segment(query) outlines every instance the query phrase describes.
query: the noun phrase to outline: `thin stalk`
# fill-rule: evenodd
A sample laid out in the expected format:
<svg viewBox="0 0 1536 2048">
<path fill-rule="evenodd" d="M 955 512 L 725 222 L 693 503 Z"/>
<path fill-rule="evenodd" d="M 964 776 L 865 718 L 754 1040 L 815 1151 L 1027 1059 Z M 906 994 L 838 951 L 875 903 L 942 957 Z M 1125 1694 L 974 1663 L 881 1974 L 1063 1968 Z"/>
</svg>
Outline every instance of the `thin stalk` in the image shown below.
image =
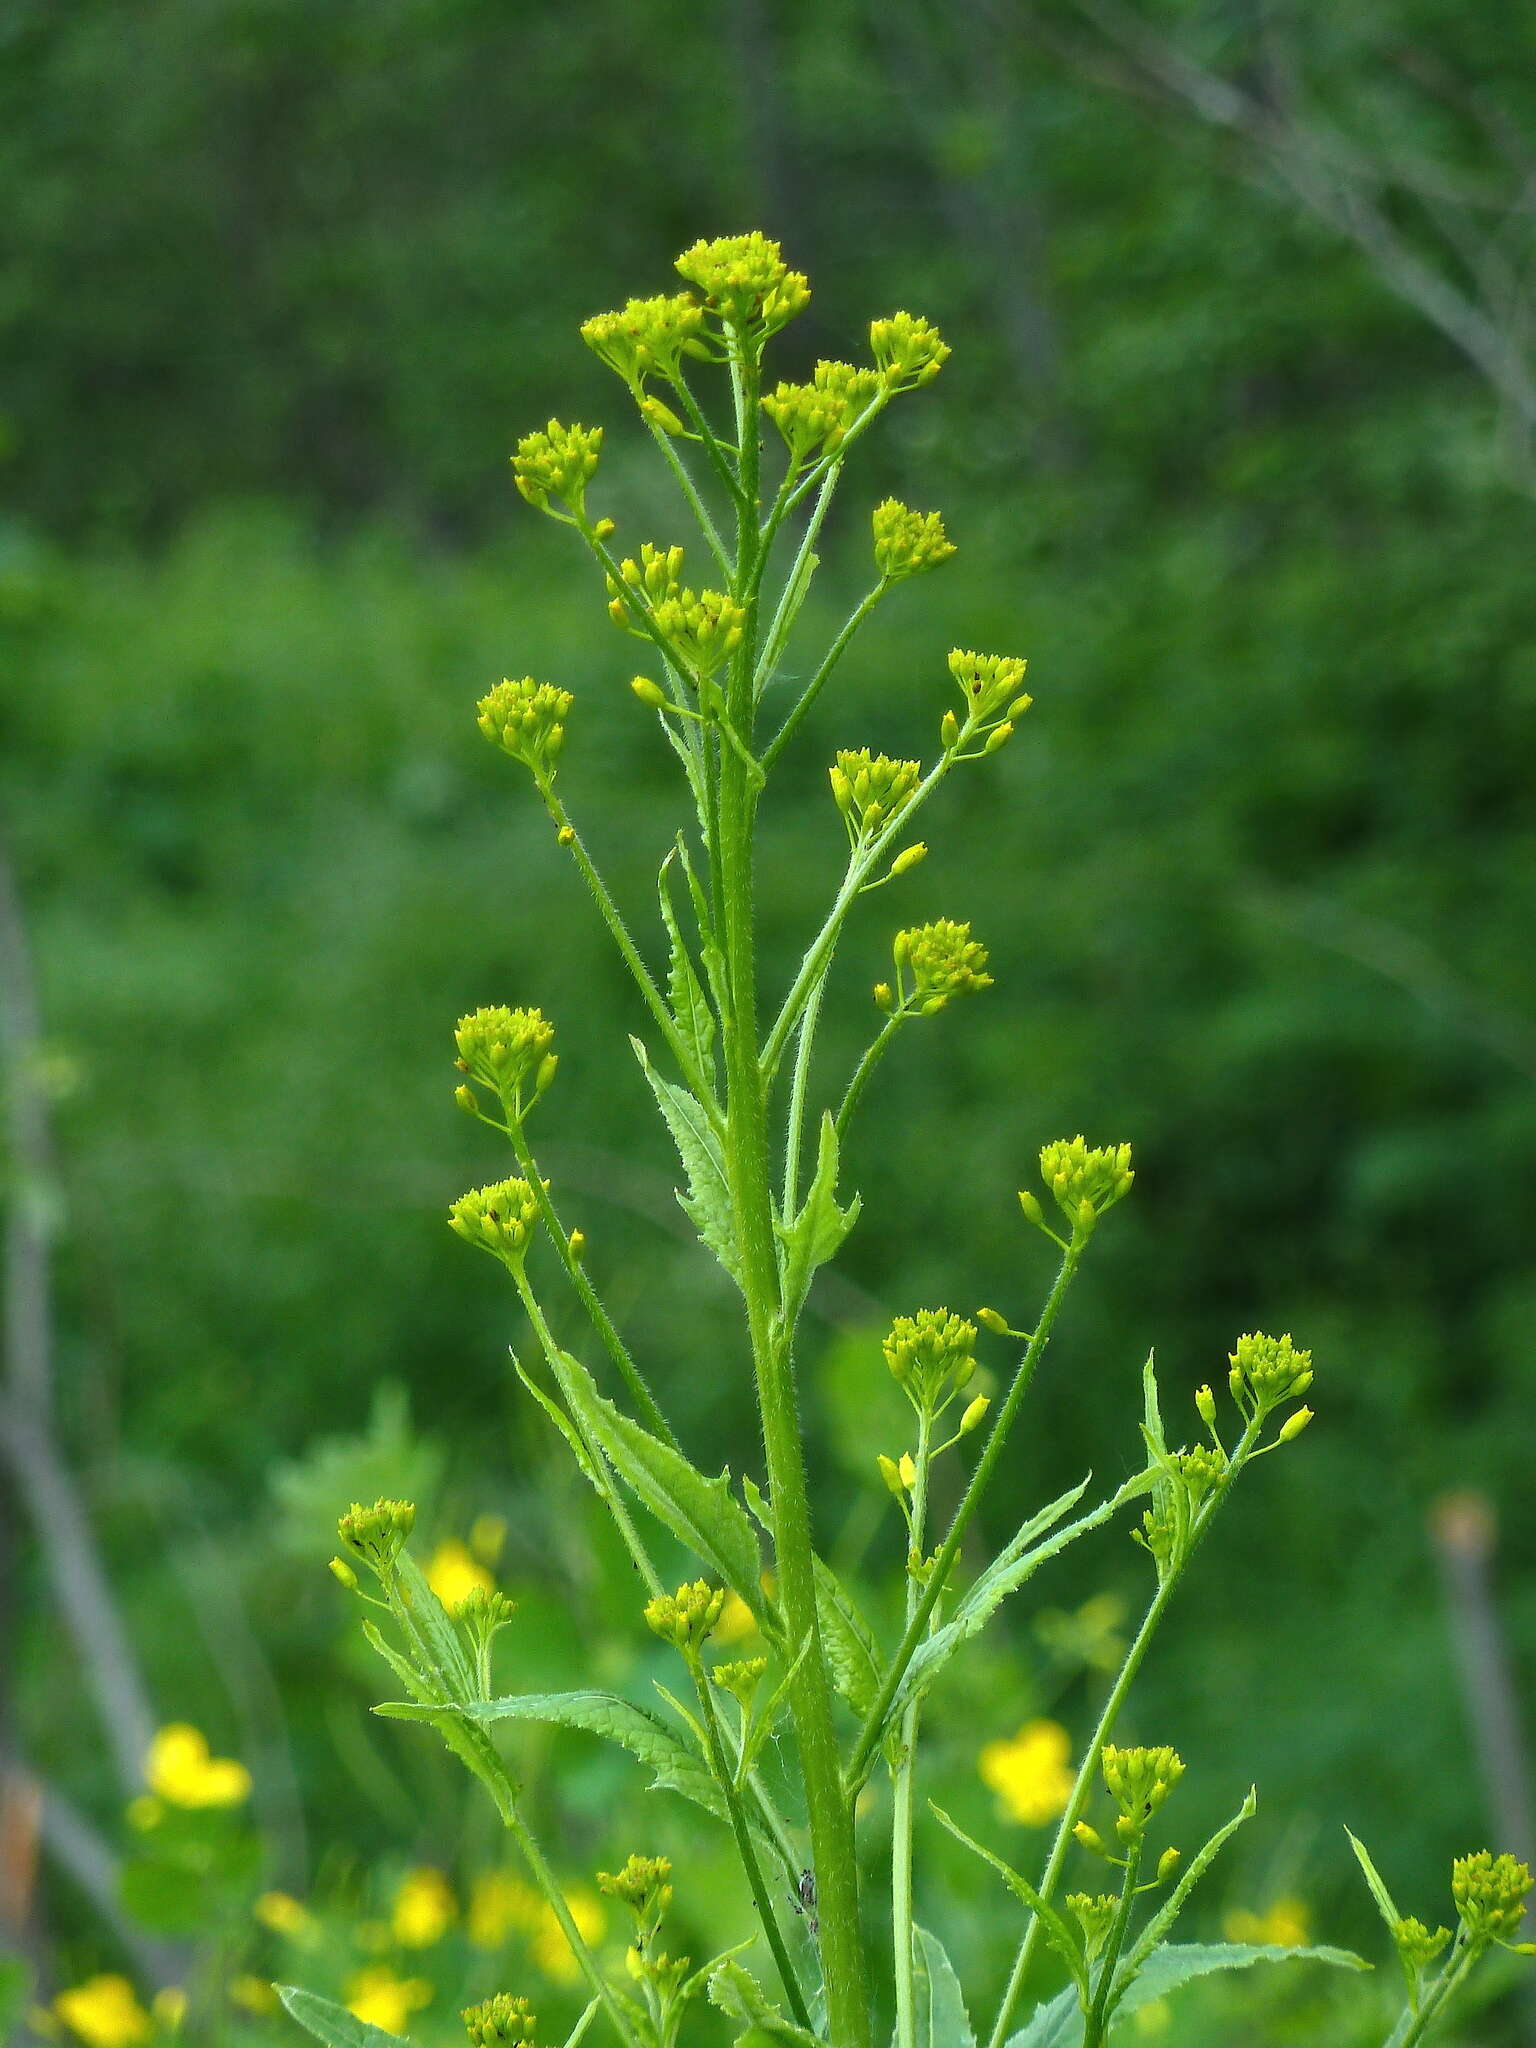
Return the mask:
<svg viewBox="0 0 1536 2048">
<path fill-rule="evenodd" d="M 763 1072 L 770 1078 L 775 1072 L 799 1013 L 817 977 L 830 960 L 843 924 L 870 872 L 954 765 L 954 755 L 946 752 L 920 782 L 906 805 L 863 847 L 854 852 L 830 912 L 802 960 L 793 983 L 772 1028 L 762 1054 Z"/>
<path fill-rule="evenodd" d="M 1068 1247 L 982 1454 L 953 1517 L 948 1532 L 875 1701 L 865 1719 L 846 1773 L 849 1788 L 860 1787 L 877 1747 L 893 1699 L 956 1562 L 965 1533 L 1002 1456 L 1011 1427 L 1045 1347 L 1080 1258 L 1080 1246 Z"/>
<path fill-rule="evenodd" d="M 732 564 L 712 519 L 700 496 L 686 467 L 673 447 L 669 436 L 649 419 L 645 423 L 680 487 L 720 568 L 728 578 L 731 573 Z"/>
<path fill-rule="evenodd" d="M 1249 1422 L 1222 1479 L 1206 1503 L 1182 1560 L 1159 1584 L 1109 1694 L 1083 1758 L 1037 1891 L 1050 1904 L 1074 1836 L 1072 1832 L 1087 1802 L 1102 1750 L 1114 1729 L 1125 1700 L 1155 1634 L 1197 1546 L 1247 1458 L 1261 1425 L 1257 1416 Z M 988 2048 L 1002 2048 L 1025 1980 L 1042 1935 L 1042 1922 L 1034 1915 L 1018 1951 L 989 2039 Z"/>
<path fill-rule="evenodd" d="M 647 1425 L 673 1449 L 681 1452 L 680 1443 L 577 1258 L 538 1171 L 537 1162 L 520 1124 L 511 1121 L 507 1127 L 515 1154 L 537 1202 L 543 1223 L 564 1269 L 592 1323 L 646 1421 Z"/>
<path fill-rule="evenodd" d="M 896 2048 L 916 2048 L 916 2024 L 913 1943 L 913 1824 L 916 1782 L 915 1759 L 920 1707 L 916 1701 L 903 1714 L 897 1761 L 893 1774 L 892 1887 L 893 1953 L 896 2007 Z M 918 1604 L 918 1584 L 912 1569 L 922 1558 L 927 1503 L 928 1469 L 931 1452 L 931 1417 L 925 1407 L 920 1416 L 915 1482 L 912 1494 L 906 1605 L 909 1624 Z"/>
<path fill-rule="evenodd" d="M 709 1115 L 711 1092 L 704 1082 L 655 982 L 638 951 L 613 900 L 552 785 L 543 791 L 547 808 L 580 871 L 615 942 L 684 1077 Z"/>
<path fill-rule="evenodd" d="M 796 733 L 855 633 L 890 586 L 883 578 L 857 606 L 842 627 L 817 671 L 786 718 L 761 759 L 766 773 Z"/>
<path fill-rule="evenodd" d="M 709 1766 L 721 1789 L 738 1853 L 773 1957 L 797 2023 L 810 2031 L 813 2023 L 787 1949 L 736 1785 L 735 1773 L 729 1766 L 719 1716 L 707 1673 L 696 1655 L 689 1662 L 700 1704 Z"/>
<path fill-rule="evenodd" d="M 1136 1893 L 1136 1884 L 1142 1857 L 1142 1842 L 1139 1838 L 1129 1846 L 1119 1905 L 1106 1943 L 1097 1986 L 1086 2022 L 1083 2048 L 1102 2048 L 1109 2019 L 1108 2002 L 1120 1955 L 1123 1949 Z"/>
<path fill-rule="evenodd" d="M 1469 1947 L 1462 1947 L 1459 1932 L 1457 1946 L 1417 2013 L 1406 2012 L 1400 2018 L 1383 2048 L 1415 2048 L 1426 2036 L 1431 2023 L 1439 2014 L 1470 1969 L 1473 1958 Z"/>
<path fill-rule="evenodd" d="M 635 2031 L 575 1921 L 561 1889 L 543 1855 L 536 1838 L 510 1798 L 501 1808 L 503 1822 L 512 1836 L 563 1933 L 582 1972 L 626 2048 L 642 2048 Z"/>
<path fill-rule="evenodd" d="M 867 2048 L 870 2033 L 852 1820 L 843 1797 L 830 1685 L 817 1617 L 809 1505 L 790 1345 L 779 1334 L 779 1281 L 773 1218 L 764 1078 L 758 1050 L 753 857 L 756 792 L 737 756 L 727 751 L 720 758 L 718 859 L 723 911 L 721 936 L 731 994 L 731 1016 L 724 1036 L 727 1091 L 725 1150 L 772 1502 L 775 1555 L 788 1640 L 810 1645 L 790 1685 L 790 1703 L 806 1797 L 818 1900 L 831 2048 Z M 732 380 L 740 435 L 744 505 L 738 516 L 737 594 L 747 611 L 747 624 L 731 670 L 729 710 L 748 741 L 752 731 L 758 534 L 756 434 L 757 364 L 740 346 L 733 350 Z"/>
<path fill-rule="evenodd" d="M 518 1290 L 550 1370 L 565 1397 L 569 1419 L 583 1445 L 600 1494 L 652 1598 L 659 1596 L 665 1589 L 615 1483 L 601 1450 L 587 1439 L 568 1388 L 568 1377 L 562 1357 L 524 1274 L 514 1274 Z"/>
<path fill-rule="evenodd" d="M 826 515 L 840 475 L 841 463 L 833 463 L 826 472 L 820 494 L 792 563 L 786 575 L 772 621 L 764 640 L 762 654 L 755 667 L 754 695 L 760 695 L 774 671 L 793 622 L 797 591 L 803 596 L 802 578 L 816 538 Z M 810 479 L 789 500 L 790 507 L 798 503 Z"/>
<path fill-rule="evenodd" d="M 898 1011 L 887 1018 L 881 1030 L 866 1050 L 853 1074 L 835 1118 L 835 1129 L 838 1140 L 842 1142 L 866 1085 L 905 1018 L 905 1012 Z"/>
<path fill-rule="evenodd" d="M 801 1148 L 805 1101 L 813 1046 L 825 984 L 824 976 L 808 999 L 801 1022 L 791 1086 L 784 1156 L 784 1181 L 781 1214 L 786 1229 L 791 1224 L 798 1196 L 798 1165 Z"/>
<path fill-rule="evenodd" d="M 709 460 L 735 506 L 739 509 L 743 496 L 739 480 L 729 461 L 725 450 L 720 443 L 680 370 L 671 382 L 681 399 L 689 422 L 699 435 Z"/>
</svg>

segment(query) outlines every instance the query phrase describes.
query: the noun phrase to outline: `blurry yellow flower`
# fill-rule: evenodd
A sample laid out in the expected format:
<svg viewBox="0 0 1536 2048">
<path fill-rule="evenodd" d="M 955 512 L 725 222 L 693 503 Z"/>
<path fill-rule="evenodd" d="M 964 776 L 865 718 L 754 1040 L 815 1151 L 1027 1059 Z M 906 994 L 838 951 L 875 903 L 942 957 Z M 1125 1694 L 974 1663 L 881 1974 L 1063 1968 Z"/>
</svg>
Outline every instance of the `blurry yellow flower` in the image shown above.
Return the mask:
<svg viewBox="0 0 1536 2048">
<path fill-rule="evenodd" d="M 579 1981 L 581 1972 L 558 1920 L 548 1904 L 542 1902 L 539 1927 L 530 1940 L 529 1952 L 537 1967 L 551 1980 L 560 1984 L 573 1984 Z M 566 1895 L 566 1904 L 581 1936 L 590 1945 L 600 1940 L 605 1930 L 606 1916 L 596 1894 L 583 1889 L 577 1889 Z"/>
<path fill-rule="evenodd" d="M 454 1921 L 458 1910 L 455 1899 L 443 1872 L 425 1865 L 408 1872 L 396 1892 L 392 1912 L 392 1931 L 396 1942 L 407 1947 L 427 1947 L 440 1940 Z"/>
<path fill-rule="evenodd" d="M 728 1591 L 719 1618 L 711 1632 L 713 1641 L 719 1645 L 728 1645 L 745 1639 L 757 1633 L 757 1622 L 746 1602 L 734 1591 Z"/>
<path fill-rule="evenodd" d="M 432 1984 L 421 1978 L 400 1979 L 386 1966 L 373 1966 L 356 1974 L 346 1986 L 345 1999 L 348 2010 L 358 2019 L 392 2033 L 402 2032 L 415 2012 L 430 2003 L 434 1994 Z"/>
<path fill-rule="evenodd" d="M 1282 1947 L 1301 1947 L 1308 1942 L 1310 1930 L 1310 1913 L 1304 1902 L 1293 1896 L 1284 1896 L 1272 1903 L 1262 1915 L 1236 1909 L 1226 1915 L 1223 1922 L 1223 1931 L 1229 1941 L 1250 1945 L 1270 1945 Z"/>
<path fill-rule="evenodd" d="M 503 1947 L 514 1928 L 530 1932 L 540 1926 L 548 1910 L 539 1894 L 521 1878 L 504 1871 L 481 1872 L 472 1880 L 465 1925 L 470 1941 L 481 1950 L 496 1951 Z"/>
<path fill-rule="evenodd" d="M 142 2007 L 128 1978 L 115 1974 L 99 1974 L 72 1988 L 61 1992 L 53 2002 L 53 2011 L 88 2048 L 131 2048 L 150 2039 L 153 2027 L 149 2013 Z"/>
<path fill-rule="evenodd" d="M 151 1791 L 170 1804 L 188 1808 L 226 1807 L 241 1804 L 251 1793 L 251 1777 L 245 1766 L 231 1759 L 211 1757 L 205 1736 L 189 1724 L 171 1724 L 161 1729 L 152 1741 L 145 1763 L 145 1779 Z"/>
<path fill-rule="evenodd" d="M 505 1542 L 508 1527 L 504 1518 L 491 1514 L 482 1514 L 475 1519 L 470 1530 L 469 1547 L 478 1560 L 489 1568 L 499 1561 Z"/>
<path fill-rule="evenodd" d="M 302 1939 L 314 1932 L 315 1926 L 312 1914 L 296 1899 L 283 1891 L 269 1891 L 258 1897 L 253 1908 L 254 1917 L 261 1925 L 278 1934 L 295 1939 Z"/>
<path fill-rule="evenodd" d="M 488 1592 L 494 1590 L 494 1580 L 484 1566 L 476 1562 L 466 1545 L 454 1538 L 438 1545 L 427 1567 L 426 1578 L 432 1591 L 450 1613 L 454 1612 L 467 1596 L 476 1589 Z"/>
<path fill-rule="evenodd" d="M 1071 1747 L 1069 1734 L 1058 1722 L 1039 1718 L 1023 1726 L 1014 1738 L 987 1743 L 979 1753 L 978 1768 L 983 1781 L 996 1793 L 1008 1817 L 1027 1826 L 1043 1826 L 1059 1816 L 1067 1807 L 1075 1777 L 1070 1764 Z"/>
<path fill-rule="evenodd" d="M 179 1986 L 167 1986 L 156 1992 L 151 2000 L 151 2010 L 156 2020 L 169 2031 L 175 2032 L 179 2030 L 185 2018 L 188 2006 L 187 1992 Z"/>
<path fill-rule="evenodd" d="M 259 2016 L 277 2011 L 278 1999 L 270 1983 L 261 1977 L 243 1973 L 231 1979 L 228 1990 L 231 2001 L 245 2010 Z"/>
</svg>

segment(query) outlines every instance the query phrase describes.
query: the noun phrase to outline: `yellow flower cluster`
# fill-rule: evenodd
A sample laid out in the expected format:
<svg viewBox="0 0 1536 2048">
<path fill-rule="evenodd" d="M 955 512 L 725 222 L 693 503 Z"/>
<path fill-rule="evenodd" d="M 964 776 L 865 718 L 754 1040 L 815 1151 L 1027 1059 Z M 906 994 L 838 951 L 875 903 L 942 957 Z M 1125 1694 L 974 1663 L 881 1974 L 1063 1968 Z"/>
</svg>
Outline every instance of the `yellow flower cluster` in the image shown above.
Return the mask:
<svg viewBox="0 0 1536 2048">
<path fill-rule="evenodd" d="M 659 1595 L 648 1602 L 644 1611 L 647 1624 L 659 1636 L 684 1652 L 694 1649 L 707 1638 L 719 1620 L 725 1603 L 725 1588 L 711 1588 L 705 1580 L 679 1585 L 674 1594 Z"/>
<path fill-rule="evenodd" d="M 522 1270 L 529 1241 L 538 1220 L 538 1201 L 533 1189 L 527 1181 L 515 1178 L 468 1192 L 452 1204 L 449 1215 L 449 1226 L 467 1242 L 497 1257 L 515 1273 Z"/>
<path fill-rule="evenodd" d="M 885 581 L 895 582 L 935 568 L 953 556 L 957 549 L 947 538 L 940 513 L 920 513 L 890 497 L 876 507 L 872 516 L 874 554 L 877 568 Z"/>
<path fill-rule="evenodd" d="M 875 834 L 910 804 L 921 777 L 920 762 L 894 759 L 862 749 L 838 752 L 828 775 L 834 800 L 855 845 Z"/>
<path fill-rule="evenodd" d="M 531 677 L 501 679 L 477 704 L 477 724 L 484 737 L 530 769 L 538 780 L 552 779 L 565 736 L 565 723 L 574 702 L 571 693 L 551 684 L 537 682 Z"/>
<path fill-rule="evenodd" d="M 531 432 L 520 440 L 512 460 L 516 487 L 525 500 L 537 509 L 547 510 L 551 496 L 559 499 L 575 517 L 583 514 L 585 488 L 597 468 L 603 436 L 602 428 L 587 429 L 579 425 L 566 426 L 552 418 L 545 430 Z"/>
<path fill-rule="evenodd" d="M 704 313 L 690 293 L 629 300 L 621 310 L 598 314 L 582 324 L 579 334 L 588 347 L 623 379 L 637 395 L 645 379 L 658 374 L 675 383 L 681 375 L 683 354 L 708 355 L 701 338 Z"/>
<path fill-rule="evenodd" d="M 779 244 L 754 231 L 750 234 L 698 241 L 675 260 L 678 273 L 701 294 L 707 308 L 731 326 L 752 327 L 764 334 L 775 332 L 804 309 L 811 296 L 806 276 L 786 269 Z"/>
</svg>

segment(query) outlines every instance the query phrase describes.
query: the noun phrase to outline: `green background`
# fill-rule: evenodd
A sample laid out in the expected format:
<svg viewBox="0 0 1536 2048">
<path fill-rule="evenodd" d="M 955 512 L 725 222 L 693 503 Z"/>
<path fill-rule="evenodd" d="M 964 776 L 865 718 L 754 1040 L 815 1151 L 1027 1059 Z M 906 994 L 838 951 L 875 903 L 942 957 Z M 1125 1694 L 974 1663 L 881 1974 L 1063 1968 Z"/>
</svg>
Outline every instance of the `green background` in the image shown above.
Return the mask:
<svg viewBox="0 0 1536 2048">
<path fill-rule="evenodd" d="M 559 1024 L 563 1066 L 537 1135 L 596 1276 L 693 1447 L 754 1468 L 748 1373 L 728 1294 L 672 1202 L 673 1161 L 621 1039 L 639 1009 L 522 776 L 474 733 L 473 700 L 500 674 L 536 673 L 576 692 L 562 786 L 639 924 L 682 796 L 580 550 L 514 498 L 505 455 L 552 411 L 608 430 L 594 501 L 629 547 L 685 532 L 622 390 L 575 335 L 590 312 L 670 285 L 670 258 L 693 237 L 761 224 L 812 277 L 813 307 L 776 345 L 779 376 L 861 351 L 868 318 L 904 305 L 939 322 L 955 356 L 860 452 L 829 534 L 799 658 L 866 587 L 869 507 L 888 492 L 943 511 L 959 557 L 885 604 L 782 766 L 764 828 L 765 971 L 782 982 L 841 860 L 824 768 L 835 746 L 931 751 L 951 645 L 1028 653 L 1035 706 L 1002 756 L 951 785 L 925 824 L 930 860 L 854 921 L 828 1026 L 835 1057 L 857 1057 L 895 923 L 958 916 L 989 945 L 997 987 L 905 1037 L 872 1089 L 851 1160 L 865 1215 L 814 1307 L 803 1363 L 826 1543 L 851 1561 L 891 1562 L 869 1457 L 897 1427 L 874 1340 L 892 1312 L 991 1301 L 1026 1326 L 1050 1275 L 1014 1200 L 1044 1139 L 1131 1140 L 1140 1173 L 1073 1296 L 988 1528 L 1082 1474 L 1132 1469 L 1140 1362 L 1155 1345 L 1170 1404 L 1185 1404 L 1244 1328 L 1290 1329 L 1317 1354 L 1312 1433 L 1245 1483 L 1135 1696 L 1135 1733 L 1185 1754 L 1189 1830 L 1260 1786 L 1261 1809 L 1204 1910 L 1300 1894 L 1321 1936 L 1382 1949 L 1339 1824 L 1367 1837 L 1407 1912 L 1444 1916 L 1448 1858 L 1508 1832 L 1513 1788 L 1483 1782 L 1428 1525 L 1439 1496 L 1476 1488 L 1503 1522 L 1493 1595 L 1516 1686 L 1536 1665 L 1531 1403 L 1536 1312 L 1536 509 L 1493 392 L 1363 254 L 1223 136 L 1115 90 L 1078 10 L 805 4 L 510 6 L 467 0 L 162 0 L 137 8 L 15 0 L 0 31 L 1 804 L 39 986 L 57 1166 L 58 1419 L 160 1720 L 191 1719 L 255 1767 L 267 1879 L 360 1899 L 376 1871 L 485 1856 L 457 1785 L 413 1732 L 361 1723 L 380 1686 L 325 1568 L 331 1514 L 355 1491 L 417 1491 L 429 1538 L 506 1517 L 505 1581 L 525 1605 L 502 1666 L 507 1685 L 648 1678 L 631 1588 L 506 1369 L 524 1334 L 506 1286 L 441 1227 L 447 1201 L 506 1166 L 452 1105 L 451 1023 L 478 1002 L 539 1003 Z M 1519 10 L 1482 12 L 1473 49 L 1452 0 L 1403 0 L 1283 22 L 1317 106 L 1361 147 L 1489 177 L 1499 154 L 1465 106 L 1496 93 L 1514 147 L 1536 148 L 1536 46 Z M 32 1527 L 8 1486 L 4 1737 L 121 1847 L 120 1797 Z M 939 1782 L 1018 1859 L 1034 1853 L 978 1786 L 975 1751 L 1042 1709 L 1084 1728 L 1096 1680 L 1053 1665 L 1021 1610 L 932 1713 Z M 691 1909 L 709 1931 L 718 1851 L 623 1798 L 635 1780 L 572 1738 L 528 1768 L 562 1867 L 577 1876 L 658 1838 L 711 1875 Z M 1009 1951 L 1006 1904 L 933 1842 L 932 1916 L 983 1989 Z M 124 1961 L 118 1936 L 46 1865 L 31 1930 L 56 1984 Z M 1264 55 L 1244 11 L 1165 4 L 1145 17 L 1239 78 Z M 1145 1558 L 1118 1536 L 1074 1552 L 1041 1600 L 1143 1595 Z M 1321 2039 L 1309 1991 L 1265 1990 L 1266 2039 Z M 1466 2041 L 1519 2039 L 1508 1999 L 1463 2023 Z M 1436 266 L 1433 218 L 1402 207 L 1401 231 Z"/>
</svg>

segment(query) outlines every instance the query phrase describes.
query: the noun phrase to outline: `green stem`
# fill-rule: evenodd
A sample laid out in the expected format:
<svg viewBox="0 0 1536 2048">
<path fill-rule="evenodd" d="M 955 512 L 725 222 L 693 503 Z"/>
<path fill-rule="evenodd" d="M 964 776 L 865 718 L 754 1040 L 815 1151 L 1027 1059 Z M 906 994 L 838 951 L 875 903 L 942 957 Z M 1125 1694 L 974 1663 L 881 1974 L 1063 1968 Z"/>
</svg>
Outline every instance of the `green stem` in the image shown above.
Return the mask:
<svg viewBox="0 0 1536 2048">
<path fill-rule="evenodd" d="M 921 1707 L 915 1701 L 902 1716 L 898 1755 L 893 1774 L 892 1881 L 893 1945 L 896 2009 L 896 2048 L 916 2048 L 916 2030 L 914 1966 L 913 1829 L 916 1782 L 915 1757 Z M 913 1567 L 920 1565 L 923 1552 L 931 1439 L 931 1418 L 925 1407 L 920 1416 L 915 1482 L 912 1495 L 906 1603 L 909 1624 L 917 1609 L 919 1594 Z"/>
<path fill-rule="evenodd" d="M 543 791 L 547 809 L 579 869 L 616 944 L 685 1079 L 709 1115 L 712 1092 L 700 1074 L 656 984 L 639 953 L 608 890 L 591 859 L 562 802 L 551 786 Z"/>
<path fill-rule="evenodd" d="M 818 669 L 792 709 L 762 757 L 764 772 L 768 771 L 796 733 L 855 633 L 889 587 L 883 579 L 865 597 L 845 622 Z"/>
<path fill-rule="evenodd" d="M 689 1660 L 702 1715 L 708 1761 L 724 1798 L 738 1855 L 746 1875 L 764 1932 L 797 2023 L 810 2031 L 812 2021 L 778 1921 L 727 1755 L 718 1713 L 708 1675 L 696 1655 Z"/>
<path fill-rule="evenodd" d="M 645 423 L 680 487 L 722 572 L 728 577 L 731 572 L 731 562 L 712 519 L 700 496 L 686 467 L 673 447 L 669 435 L 647 418 Z"/>
<path fill-rule="evenodd" d="M 865 1086 L 907 1014 L 899 1010 L 887 1018 L 881 1030 L 863 1055 L 851 1079 L 835 1118 L 835 1129 L 840 1145 L 844 1138 Z"/>
<path fill-rule="evenodd" d="M 1471 1948 L 1461 1948 L 1459 1954 L 1454 1950 L 1429 1993 L 1424 1999 L 1417 2013 L 1404 2013 L 1394 2028 L 1384 2048 L 1415 2048 L 1427 2035 L 1431 2023 L 1440 2013 L 1469 1971 L 1473 1958 Z"/>
<path fill-rule="evenodd" d="M 1037 1891 L 1048 1905 L 1053 1902 L 1055 1888 L 1074 1837 L 1072 1832 L 1086 1805 L 1103 1748 L 1114 1729 L 1126 1697 L 1190 1559 L 1246 1459 L 1261 1425 L 1257 1416 L 1249 1422 L 1224 1475 L 1202 1510 L 1184 1555 L 1158 1587 L 1124 1659 L 1083 1758 Z M 988 2048 L 1003 2048 L 1017 2002 L 1044 1929 L 1038 1915 L 1032 1918 L 1018 1952 L 989 2040 Z"/>
<path fill-rule="evenodd" d="M 514 1122 L 507 1126 L 515 1155 L 534 1194 L 546 1230 L 569 1279 L 598 1334 L 650 1428 L 674 1450 L 682 1451 L 676 1436 L 576 1256 L 547 1191 L 521 1125 Z"/>
<path fill-rule="evenodd" d="M 739 508 L 742 502 L 741 485 L 720 443 L 680 370 L 670 381 L 681 399 L 689 422 L 699 435 L 709 460 L 735 506 Z"/>
<path fill-rule="evenodd" d="M 840 473 L 840 462 L 835 462 L 826 471 L 819 497 L 780 592 L 778 603 L 754 671 L 754 697 L 760 696 L 771 679 L 793 623 L 796 611 L 805 594 L 804 573 L 816 538 L 827 513 Z M 802 486 L 789 500 L 786 509 L 798 502 L 807 486 Z"/>
<path fill-rule="evenodd" d="M 764 1079 L 758 1051 L 753 856 L 756 792 L 738 756 L 728 750 L 720 757 L 718 857 L 723 913 L 722 935 L 731 999 L 724 1049 L 727 1080 L 726 1161 L 764 1440 L 781 1600 L 789 1642 L 810 1644 L 790 1686 L 790 1703 L 807 1803 L 821 1930 L 829 2035 L 834 2048 L 868 2048 L 869 2024 L 852 1820 L 843 1797 L 829 1679 L 818 1627 L 809 1505 L 790 1344 L 779 1332 L 779 1280 L 773 1217 Z M 729 711 L 750 743 L 753 707 L 757 564 L 757 364 L 743 348 L 733 349 L 733 387 L 740 435 L 744 505 L 738 516 L 737 590 L 749 618 L 731 670 Z"/>
<path fill-rule="evenodd" d="M 641 2048 L 638 2036 L 608 1983 L 574 1919 L 560 1887 L 527 1823 L 523 1820 L 514 1801 L 502 1806 L 502 1820 L 516 1843 L 591 1988 L 627 2048 Z"/>
<path fill-rule="evenodd" d="M 1120 1900 L 1105 1947 L 1097 1986 L 1086 2022 L 1083 2048 L 1102 2048 L 1109 2020 L 1109 1999 L 1120 1955 L 1123 1949 L 1135 1896 L 1143 1849 L 1142 1839 L 1138 1838 L 1129 1846 Z"/>
<path fill-rule="evenodd" d="M 884 1722 L 901 1681 L 958 1558 L 962 1540 L 1002 1456 L 1014 1420 L 1049 1338 L 1063 1299 L 1077 1269 L 1081 1247 L 1068 1248 L 982 1454 L 954 1516 L 923 1591 L 862 1728 L 847 1770 L 847 1787 L 856 1791 L 862 1784 L 883 1732 Z"/>
</svg>

